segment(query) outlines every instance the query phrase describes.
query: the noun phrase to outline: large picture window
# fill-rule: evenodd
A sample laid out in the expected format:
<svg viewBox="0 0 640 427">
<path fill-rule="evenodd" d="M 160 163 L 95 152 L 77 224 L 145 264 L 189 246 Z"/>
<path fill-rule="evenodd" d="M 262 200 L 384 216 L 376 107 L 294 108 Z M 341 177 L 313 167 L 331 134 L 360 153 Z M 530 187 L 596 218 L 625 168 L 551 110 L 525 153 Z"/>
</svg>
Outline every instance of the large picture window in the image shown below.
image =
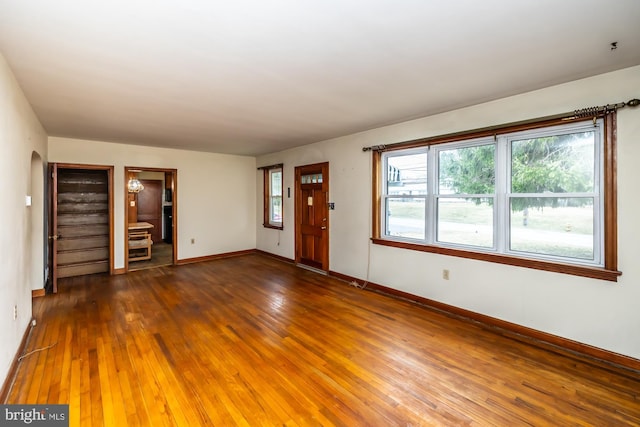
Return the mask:
<svg viewBox="0 0 640 427">
<path fill-rule="evenodd" d="M 282 165 L 275 165 L 263 168 L 264 186 L 264 227 L 270 228 L 283 229 L 283 169 Z"/>
<path fill-rule="evenodd" d="M 468 137 L 433 139 L 424 144 L 414 142 L 373 153 L 379 180 L 374 187 L 375 211 L 374 242 L 394 246 L 612 280 L 620 274 L 616 269 L 615 242 L 615 226 L 604 221 L 615 221 L 615 183 L 612 132 L 607 132 L 604 118 L 594 120 L 504 129 L 490 134 L 479 132 Z"/>
</svg>

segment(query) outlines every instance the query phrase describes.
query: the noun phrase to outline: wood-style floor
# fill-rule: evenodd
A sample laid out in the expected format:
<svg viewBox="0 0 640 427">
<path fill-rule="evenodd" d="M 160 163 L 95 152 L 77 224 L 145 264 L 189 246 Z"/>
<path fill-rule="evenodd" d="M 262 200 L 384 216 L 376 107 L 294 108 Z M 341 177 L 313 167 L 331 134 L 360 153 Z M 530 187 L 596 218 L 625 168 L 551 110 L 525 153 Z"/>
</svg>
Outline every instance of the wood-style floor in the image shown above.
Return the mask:
<svg viewBox="0 0 640 427">
<path fill-rule="evenodd" d="M 521 425 L 580 425 L 611 426 L 640 424 L 640 382 L 636 376 L 546 351 L 411 303 L 369 291 L 257 254 L 188 265 L 144 270 L 119 276 L 89 276 L 61 280 L 58 295 L 35 299 L 34 312 L 37 321 L 26 351 L 50 347 L 23 358 L 7 403 L 69 403 L 71 426 L 200 426 L 275 426 L 338 425 L 342 426 Z"/>
</svg>

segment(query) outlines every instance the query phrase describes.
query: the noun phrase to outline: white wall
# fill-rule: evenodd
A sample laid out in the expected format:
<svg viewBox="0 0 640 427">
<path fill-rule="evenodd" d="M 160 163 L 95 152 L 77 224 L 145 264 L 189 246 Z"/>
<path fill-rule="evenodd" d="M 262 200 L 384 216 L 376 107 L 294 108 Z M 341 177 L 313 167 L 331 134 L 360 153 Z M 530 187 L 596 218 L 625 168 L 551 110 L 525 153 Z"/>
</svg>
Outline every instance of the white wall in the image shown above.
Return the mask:
<svg viewBox="0 0 640 427">
<path fill-rule="evenodd" d="M 330 201 L 335 202 L 335 210 L 330 212 L 330 270 L 434 300 L 640 359 L 640 264 L 638 260 L 640 233 L 638 186 L 640 182 L 640 109 L 625 108 L 618 112 L 618 186 L 619 268 L 623 273 L 617 283 L 498 264 L 370 244 L 371 226 L 371 154 L 361 152 L 364 146 L 391 143 L 467 130 L 567 112 L 580 108 L 618 102 L 640 97 L 640 66 L 627 69 L 445 113 L 259 157 L 256 163 L 260 166 L 284 162 L 284 187 L 294 187 L 294 166 L 326 161 L 330 162 Z M 257 249 L 294 259 L 294 199 L 285 198 L 283 231 L 262 228 L 262 193 L 258 190 L 256 203 Z M 450 281 L 444 281 L 440 276 L 443 268 L 450 269 Z M 258 171 L 256 181 L 257 188 L 262 188 L 262 174 Z"/>
<path fill-rule="evenodd" d="M 2 55 L 0 53 L 0 194 L 2 198 L 2 207 L 0 211 L 0 344 L 0 385 L 4 381 L 32 315 L 31 290 L 44 287 L 43 238 L 43 222 L 42 183 L 44 179 L 43 163 L 47 157 L 46 135 Z M 34 205 L 28 208 L 24 200 L 27 195 L 34 195 Z M 13 321 L 13 308 L 17 305 L 18 317 Z M 34 239 L 40 243 L 40 248 L 33 248 Z M 37 170 L 32 171 L 32 164 Z"/>
<path fill-rule="evenodd" d="M 255 176 L 256 166 L 254 157 L 226 155 L 84 140 L 49 137 L 49 162 L 106 165 L 114 165 L 115 269 L 124 267 L 125 226 L 124 221 L 125 198 L 124 187 L 124 166 L 177 169 L 178 237 L 178 259 L 186 259 L 255 248 Z M 190 244 L 193 237 L 196 244 Z"/>
</svg>

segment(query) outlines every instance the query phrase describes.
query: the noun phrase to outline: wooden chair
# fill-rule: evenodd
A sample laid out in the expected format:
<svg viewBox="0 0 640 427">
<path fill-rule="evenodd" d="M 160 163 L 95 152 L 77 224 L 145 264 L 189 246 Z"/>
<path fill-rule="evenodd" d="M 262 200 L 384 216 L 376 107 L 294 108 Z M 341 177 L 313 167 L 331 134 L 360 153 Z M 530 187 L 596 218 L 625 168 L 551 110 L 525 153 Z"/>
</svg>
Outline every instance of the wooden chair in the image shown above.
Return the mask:
<svg viewBox="0 0 640 427">
<path fill-rule="evenodd" d="M 151 259 L 151 249 L 153 242 L 150 234 L 146 231 L 135 231 L 129 233 L 128 245 L 129 255 L 129 261 L 147 260 Z"/>
</svg>

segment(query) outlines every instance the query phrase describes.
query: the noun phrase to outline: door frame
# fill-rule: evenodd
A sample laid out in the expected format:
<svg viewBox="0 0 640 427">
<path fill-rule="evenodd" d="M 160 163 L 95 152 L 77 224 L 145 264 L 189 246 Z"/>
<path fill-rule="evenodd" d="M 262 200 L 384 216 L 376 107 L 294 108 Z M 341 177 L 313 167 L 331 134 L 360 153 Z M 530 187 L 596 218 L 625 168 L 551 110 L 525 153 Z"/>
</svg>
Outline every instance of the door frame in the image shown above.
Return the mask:
<svg viewBox="0 0 640 427">
<path fill-rule="evenodd" d="M 172 265 L 177 265 L 177 244 L 177 213 L 178 197 L 177 174 L 177 169 L 167 168 L 124 166 L 124 219 L 123 232 L 124 240 L 123 244 L 124 248 L 124 273 L 129 271 L 128 232 L 129 217 L 128 182 L 128 178 L 131 172 L 159 172 L 170 173 L 172 177 L 172 250 Z"/>
<path fill-rule="evenodd" d="M 57 219 L 58 169 L 64 169 L 89 170 L 102 170 L 107 172 L 108 196 L 109 239 L 109 274 L 113 275 L 115 271 L 114 264 L 114 213 L 113 186 L 114 166 L 110 165 L 101 165 L 51 162 L 47 164 L 48 176 L 48 211 L 49 217 L 47 222 L 48 250 L 48 254 L 47 258 L 51 281 L 51 288 L 53 293 L 57 293 L 57 238 L 53 237 L 57 235 Z"/>
<path fill-rule="evenodd" d="M 302 183 L 301 178 L 303 175 L 321 172 L 323 177 L 322 187 L 322 191 L 327 194 L 327 199 L 324 208 L 326 211 L 326 228 L 323 232 L 323 238 L 325 241 L 323 259 L 321 270 L 327 273 L 329 272 L 329 237 L 330 223 L 328 202 L 329 198 L 329 162 L 324 162 L 295 167 L 295 196 L 294 200 L 295 210 L 295 263 L 301 265 L 307 265 L 301 262 L 302 242 L 301 233 L 302 211 L 303 204 L 302 195 Z"/>
</svg>

